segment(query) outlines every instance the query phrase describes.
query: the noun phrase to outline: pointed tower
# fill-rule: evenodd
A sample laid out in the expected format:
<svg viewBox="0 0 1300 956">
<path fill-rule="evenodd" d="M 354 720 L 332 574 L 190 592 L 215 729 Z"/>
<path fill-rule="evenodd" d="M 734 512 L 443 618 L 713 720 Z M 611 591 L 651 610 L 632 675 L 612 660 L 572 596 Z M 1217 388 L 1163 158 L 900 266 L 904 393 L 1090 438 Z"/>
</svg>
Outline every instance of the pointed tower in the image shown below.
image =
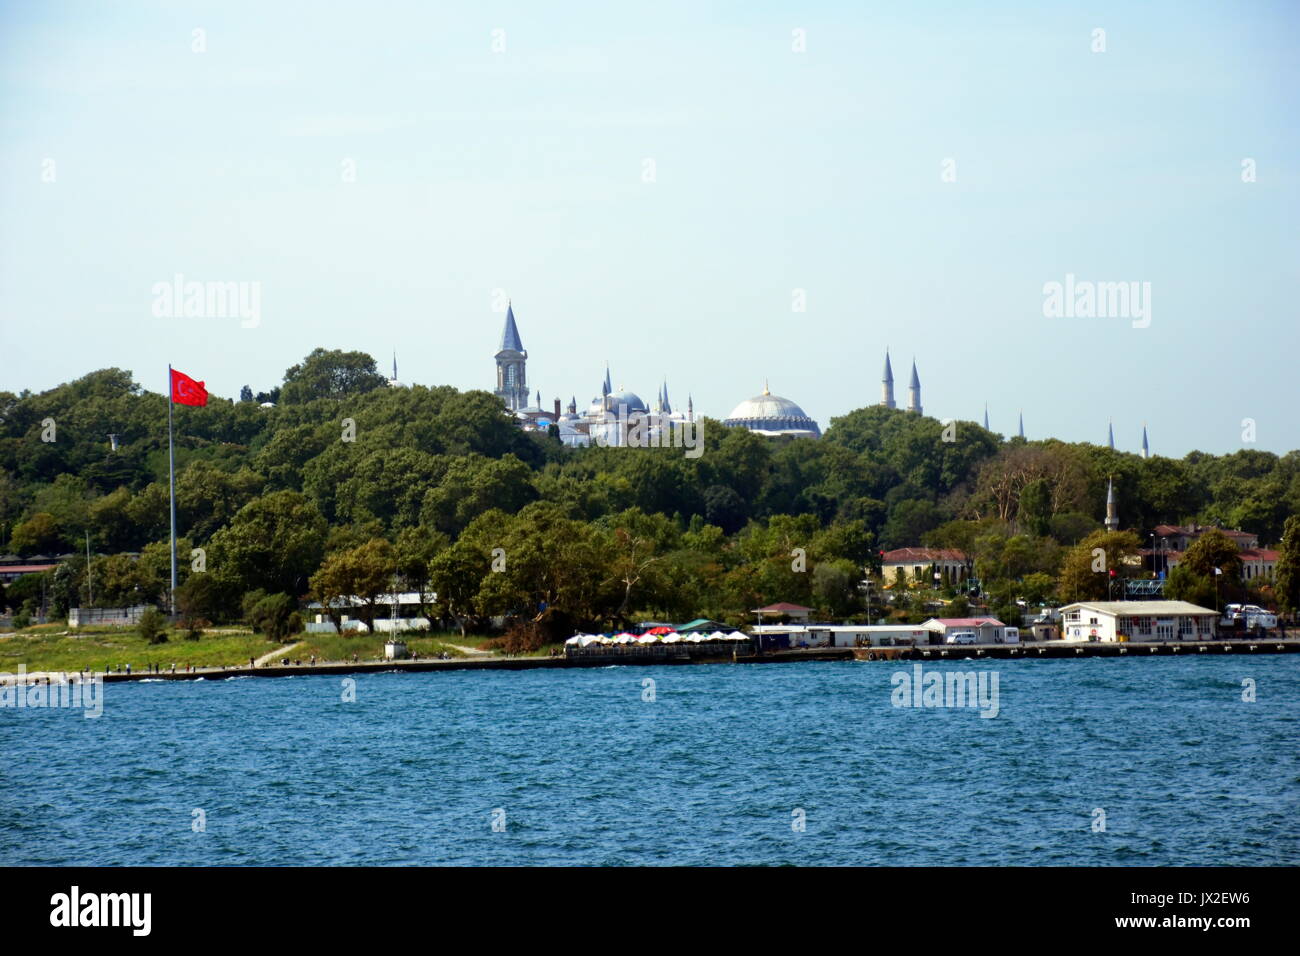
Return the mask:
<svg viewBox="0 0 1300 956">
<path fill-rule="evenodd" d="M 911 376 L 909 387 L 909 396 L 908 411 L 918 414 L 922 414 L 922 408 L 920 394 L 921 387 L 914 359 L 912 363 Z"/>
<path fill-rule="evenodd" d="M 494 393 L 502 399 L 508 409 L 516 411 L 528 405 L 528 393 L 526 381 L 526 367 L 527 353 L 522 345 L 511 304 L 508 303 L 508 309 L 499 349 L 495 357 L 497 368 L 497 386 Z"/>
<path fill-rule="evenodd" d="M 1143 423 L 1141 451 L 1141 457 L 1147 460 L 1150 456 L 1146 424 Z"/>
<path fill-rule="evenodd" d="M 882 396 L 880 405 L 891 409 L 896 408 L 893 386 L 894 380 L 888 350 L 887 348 L 882 380 Z"/>
<path fill-rule="evenodd" d="M 1019 424 L 1018 437 L 1024 440 L 1025 436 L 1023 422 L 1023 411 L 1021 411 L 1019 415 Z"/>
<path fill-rule="evenodd" d="M 1109 531 L 1118 531 L 1119 521 L 1117 514 L 1117 508 L 1113 486 L 1113 480 L 1108 477 L 1108 489 L 1107 493 L 1105 527 Z"/>
<path fill-rule="evenodd" d="M 663 415 L 672 415 L 672 410 L 668 394 L 666 377 L 661 390 L 661 410 Z"/>
<path fill-rule="evenodd" d="M 1108 446 L 1111 450 L 1115 449 L 1113 430 L 1113 419 L 1108 424 Z"/>
<path fill-rule="evenodd" d="M 393 366 L 392 381 L 395 382 L 398 380 L 398 375 L 396 353 L 394 349 L 393 356 Z"/>
<path fill-rule="evenodd" d="M 693 399 L 691 393 L 688 394 L 687 421 L 694 422 Z"/>
<path fill-rule="evenodd" d="M 989 429 L 989 421 L 988 417 L 987 402 L 984 406 L 983 425 L 984 428 L 987 432 Z"/>
<path fill-rule="evenodd" d="M 576 396 L 572 396 L 570 402 L 568 406 L 568 414 L 576 416 L 577 412 Z"/>
</svg>

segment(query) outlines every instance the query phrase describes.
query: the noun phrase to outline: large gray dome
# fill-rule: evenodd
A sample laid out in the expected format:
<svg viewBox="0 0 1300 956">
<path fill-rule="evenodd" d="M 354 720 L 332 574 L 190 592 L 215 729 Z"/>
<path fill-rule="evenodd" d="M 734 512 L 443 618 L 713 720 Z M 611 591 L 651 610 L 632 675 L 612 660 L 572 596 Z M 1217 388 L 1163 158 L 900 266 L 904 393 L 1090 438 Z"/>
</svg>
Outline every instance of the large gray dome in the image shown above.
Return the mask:
<svg viewBox="0 0 1300 956">
<path fill-rule="evenodd" d="M 636 412 L 648 412 L 648 407 L 645 403 L 636 393 L 625 390 L 621 390 L 608 395 L 608 407 L 611 412 L 618 414 L 621 406 L 626 406 L 628 414 Z"/>
<path fill-rule="evenodd" d="M 809 433 L 820 438 L 820 429 L 815 420 L 811 419 L 797 403 L 786 398 L 771 394 L 766 388 L 762 394 L 743 401 L 734 408 L 723 424 L 732 427 L 743 427 L 753 431 L 779 433 Z"/>
</svg>

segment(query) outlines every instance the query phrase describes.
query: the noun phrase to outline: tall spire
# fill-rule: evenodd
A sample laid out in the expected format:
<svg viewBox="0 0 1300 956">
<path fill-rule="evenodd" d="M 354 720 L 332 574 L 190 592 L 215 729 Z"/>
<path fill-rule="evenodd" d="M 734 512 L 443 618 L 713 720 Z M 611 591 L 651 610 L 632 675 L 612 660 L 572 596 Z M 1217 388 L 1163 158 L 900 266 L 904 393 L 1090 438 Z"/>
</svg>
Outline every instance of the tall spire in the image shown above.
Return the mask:
<svg viewBox="0 0 1300 956">
<path fill-rule="evenodd" d="M 1118 530 L 1119 522 L 1116 503 L 1113 486 L 1113 480 L 1108 476 L 1108 489 L 1107 493 L 1105 527 L 1109 531 L 1114 531 Z"/>
<path fill-rule="evenodd" d="M 666 415 L 670 415 L 672 410 L 668 394 L 666 377 L 661 388 L 661 399 L 662 413 Z"/>
<path fill-rule="evenodd" d="M 1108 424 L 1108 446 L 1112 451 L 1115 448 L 1113 431 L 1113 419 Z"/>
<path fill-rule="evenodd" d="M 497 368 L 497 382 L 495 393 L 511 411 L 517 411 L 527 406 L 529 397 L 526 382 L 526 367 L 527 353 L 522 344 L 511 305 L 509 302 L 499 350 L 495 357 Z"/>
<path fill-rule="evenodd" d="M 990 430 L 989 429 L 989 425 L 987 401 L 984 406 L 983 426 L 986 431 Z"/>
<path fill-rule="evenodd" d="M 893 389 L 893 376 L 888 349 L 887 347 L 882 380 L 882 396 L 880 405 L 892 409 L 896 407 Z"/>
<path fill-rule="evenodd" d="M 602 389 L 602 395 L 607 396 L 613 392 L 609 371 L 609 364 L 607 359 L 605 374 Z"/>
<path fill-rule="evenodd" d="M 508 308 L 499 351 L 513 351 L 526 354 L 520 338 L 512 308 L 512 304 L 508 303 Z"/>
<path fill-rule="evenodd" d="M 921 388 L 915 362 L 913 358 L 911 373 L 911 377 L 909 387 L 909 398 L 908 411 L 918 414 L 922 414 L 922 408 L 920 396 L 920 390 Z"/>
<path fill-rule="evenodd" d="M 1023 411 L 1021 411 L 1019 415 L 1019 426 L 1018 437 L 1024 440 L 1025 436 L 1023 421 Z"/>
<path fill-rule="evenodd" d="M 1150 455 L 1146 423 L 1143 423 L 1142 437 L 1141 454 L 1142 458 L 1147 459 Z"/>
<path fill-rule="evenodd" d="M 396 353 L 394 349 L 393 356 L 393 370 L 392 379 L 395 383 L 398 378 L 397 364 Z"/>
<path fill-rule="evenodd" d="M 688 421 L 694 422 L 693 399 L 693 395 L 688 392 L 688 411 L 687 413 Z"/>
</svg>

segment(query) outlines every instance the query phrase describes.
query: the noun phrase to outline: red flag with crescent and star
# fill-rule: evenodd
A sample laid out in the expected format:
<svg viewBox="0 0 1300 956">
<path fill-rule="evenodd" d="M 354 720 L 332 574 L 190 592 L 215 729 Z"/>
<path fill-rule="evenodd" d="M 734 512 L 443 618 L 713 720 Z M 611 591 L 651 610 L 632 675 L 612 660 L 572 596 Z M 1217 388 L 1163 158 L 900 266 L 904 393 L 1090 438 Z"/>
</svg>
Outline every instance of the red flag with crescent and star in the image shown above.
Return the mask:
<svg viewBox="0 0 1300 956">
<path fill-rule="evenodd" d="M 208 395 L 204 382 L 195 380 L 182 372 L 171 369 L 171 398 L 174 403 L 192 406 L 206 406 Z"/>
</svg>

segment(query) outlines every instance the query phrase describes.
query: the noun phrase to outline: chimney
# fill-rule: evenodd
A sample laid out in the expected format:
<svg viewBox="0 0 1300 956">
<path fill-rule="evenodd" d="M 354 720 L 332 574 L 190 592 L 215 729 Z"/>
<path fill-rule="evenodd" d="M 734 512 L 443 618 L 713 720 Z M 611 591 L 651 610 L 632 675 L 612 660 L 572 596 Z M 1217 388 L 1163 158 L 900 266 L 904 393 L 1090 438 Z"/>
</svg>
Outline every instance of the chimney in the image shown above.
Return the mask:
<svg viewBox="0 0 1300 956">
<path fill-rule="evenodd" d="M 558 397 L 554 401 L 554 418 L 558 421 L 561 416 L 561 401 Z"/>
</svg>

